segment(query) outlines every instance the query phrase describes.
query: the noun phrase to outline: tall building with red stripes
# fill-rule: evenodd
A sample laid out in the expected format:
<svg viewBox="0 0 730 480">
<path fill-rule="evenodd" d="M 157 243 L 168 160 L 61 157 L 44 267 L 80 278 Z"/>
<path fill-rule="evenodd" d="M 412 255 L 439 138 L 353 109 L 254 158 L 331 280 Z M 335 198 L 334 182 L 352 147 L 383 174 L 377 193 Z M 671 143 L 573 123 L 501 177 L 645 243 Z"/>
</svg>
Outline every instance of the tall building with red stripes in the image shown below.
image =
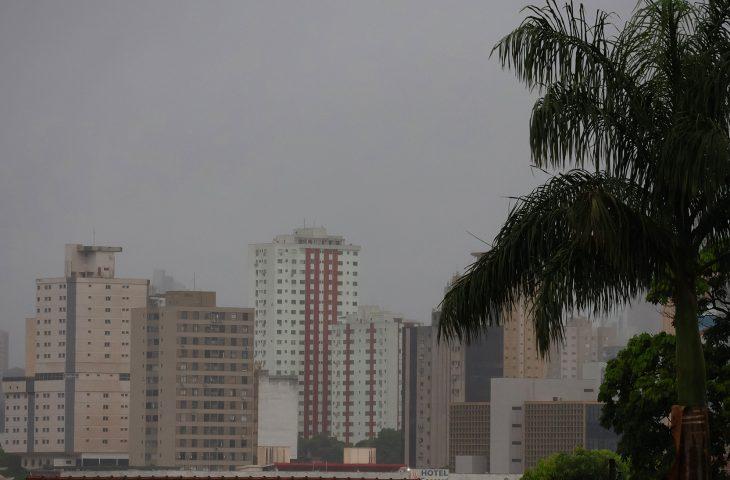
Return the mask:
<svg viewBox="0 0 730 480">
<path fill-rule="evenodd" d="M 295 229 L 292 234 L 276 236 L 271 243 L 253 244 L 249 246 L 249 300 L 255 305 L 255 359 L 272 375 L 297 375 L 299 379 L 299 431 L 306 438 L 319 433 L 331 433 L 331 380 L 332 373 L 329 327 L 338 323 L 338 317 L 356 313 L 358 309 L 360 246 L 347 243 L 342 236 L 328 234 L 324 227 Z"/>
<path fill-rule="evenodd" d="M 403 336 L 404 318 L 375 306 L 361 306 L 358 313 L 341 317 L 336 325 L 332 326 L 330 331 L 333 373 L 331 377 L 331 434 L 349 445 L 353 445 L 362 440 L 376 437 L 380 431 L 386 428 L 397 430 L 402 430 L 403 359 Z"/>
</svg>

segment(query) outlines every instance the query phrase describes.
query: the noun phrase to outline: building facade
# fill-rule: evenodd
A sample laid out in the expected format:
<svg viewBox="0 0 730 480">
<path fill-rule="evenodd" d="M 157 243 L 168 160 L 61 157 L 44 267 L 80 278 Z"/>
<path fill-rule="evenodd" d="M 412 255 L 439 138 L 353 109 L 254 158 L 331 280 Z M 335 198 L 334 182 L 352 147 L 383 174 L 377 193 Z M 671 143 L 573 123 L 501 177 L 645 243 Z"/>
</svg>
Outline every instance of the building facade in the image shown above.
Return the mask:
<svg viewBox="0 0 730 480">
<path fill-rule="evenodd" d="M 504 346 L 503 350 L 504 362 L 504 377 L 511 378 L 546 378 L 548 374 L 548 363 L 539 353 L 536 346 L 536 335 L 533 323 L 527 307 L 518 305 L 504 313 L 505 317 L 503 324 L 504 332 Z"/>
<path fill-rule="evenodd" d="M 267 371 L 263 370 L 258 373 L 258 451 L 279 451 L 286 448 L 285 457 L 297 459 L 298 425 L 298 381 L 296 375 L 270 375 Z M 266 456 L 259 455 L 258 462 L 262 465 L 269 464 L 265 460 Z"/>
<path fill-rule="evenodd" d="M 24 467 L 115 465 L 127 465 L 129 446 L 130 309 L 146 305 L 148 279 L 115 278 L 115 254 L 121 252 L 120 247 L 88 246 L 72 244 L 65 247 L 65 276 L 36 279 L 36 315 L 26 320 L 26 376 L 6 378 L 3 384 L 7 412 L 3 445 L 5 452 L 21 455 Z"/>
<path fill-rule="evenodd" d="M 456 457 L 462 456 L 485 457 L 485 471 L 489 472 L 490 404 L 486 402 L 461 402 L 451 404 L 449 418 L 449 469 L 453 471 L 456 467 Z"/>
<path fill-rule="evenodd" d="M 602 427 L 599 422 L 602 403 L 586 401 L 526 401 L 524 405 L 524 468 L 533 468 L 540 459 L 557 452 L 570 453 L 578 447 L 589 449 L 601 449 L 616 450 L 618 438 L 615 433 Z"/>
<path fill-rule="evenodd" d="M 617 345 L 617 329 L 612 326 L 602 326 L 595 324 L 586 317 L 576 316 L 568 319 L 565 325 L 563 342 L 552 349 L 550 361 L 551 378 L 572 379 L 583 379 L 586 365 L 603 360 L 604 348 Z"/>
<path fill-rule="evenodd" d="M 297 375 L 301 386 L 299 401 L 299 431 L 307 438 L 316 434 L 331 431 L 331 393 L 329 389 L 331 373 L 330 326 L 336 324 L 339 317 L 357 313 L 359 300 L 359 246 L 347 243 L 343 237 L 329 234 L 321 228 L 296 228 L 292 234 L 278 236 L 271 242 L 249 245 L 249 298 L 254 301 L 256 310 L 255 355 L 262 368 L 274 375 Z"/>
<path fill-rule="evenodd" d="M 402 426 L 402 408 L 403 340 L 403 318 L 375 306 L 360 306 L 357 313 L 341 317 L 336 324 L 330 326 L 331 358 L 332 371 L 330 377 L 331 427 L 330 434 L 352 446 L 362 440 L 376 437 L 379 431 L 385 428 L 400 430 Z"/>
<path fill-rule="evenodd" d="M 215 292 L 171 291 L 151 301 L 149 306 L 132 310 L 132 335 L 131 434 L 130 465 L 209 470 L 234 470 L 239 466 L 255 463 L 257 407 L 253 352 L 254 309 L 216 306 Z"/>
<path fill-rule="evenodd" d="M 567 445 L 584 446 L 588 448 L 596 444 L 588 442 L 584 435 L 582 445 L 575 444 L 579 431 L 585 431 L 587 424 L 585 420 L 579 421 L 578 411 L 586 413 L 585 419 L 589 418 L 584 407 L 574 407 L 575 404 L 596 404 L 599 385 L 599 380 L 547 379 L 524 379 L 498 378 L 492 380 L 492 400 L 490 404 L 490 472 L 504 474 L 521 474 L 538 459 L 561 450 Z M 601 434 L 595 431 L 596 411 L 592 410 L 593 418 L 591 438 L 600 438 Z M 610 444 L 604 441 L 605 447 Z"/>
<path fill-rule="evenodd" d="M 404 442 L 405 461 L 409 467 L 442 467 L 449 463 L 449 425 L 450 405 L 463 402 L 489 402 L 491 395 L 491 379 L 502 377 L 504 369 L 503 352 L 505 338 L 502 327 L 489 327 L 481 337 L 468 345 L 453 343 L 439 342 L 437 332 L 440 311 L 433 311 L 431 326 L 410 325 L 405 329 L 404 338 L 405 349 L 404 354 Z"/>
</svg>

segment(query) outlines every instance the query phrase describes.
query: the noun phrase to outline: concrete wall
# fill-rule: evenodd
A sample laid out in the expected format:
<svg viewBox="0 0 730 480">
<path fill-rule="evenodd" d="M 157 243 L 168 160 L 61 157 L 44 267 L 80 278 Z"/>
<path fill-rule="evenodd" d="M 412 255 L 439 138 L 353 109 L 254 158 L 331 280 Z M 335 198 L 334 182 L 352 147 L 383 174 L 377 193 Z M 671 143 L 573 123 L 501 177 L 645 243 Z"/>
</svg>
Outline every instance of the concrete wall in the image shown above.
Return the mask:
<svg viewBox="0 0 730 480">
<path fill-rule="evenodd" d="M 298 416 L 298 381 L 296 376 L 271 375 L 266 371 L 261 371 L 259 375 L 258 406 L 258 446 L 263 447 L 289 447 L 290 458 L 297 458 Z"/>
</svg>

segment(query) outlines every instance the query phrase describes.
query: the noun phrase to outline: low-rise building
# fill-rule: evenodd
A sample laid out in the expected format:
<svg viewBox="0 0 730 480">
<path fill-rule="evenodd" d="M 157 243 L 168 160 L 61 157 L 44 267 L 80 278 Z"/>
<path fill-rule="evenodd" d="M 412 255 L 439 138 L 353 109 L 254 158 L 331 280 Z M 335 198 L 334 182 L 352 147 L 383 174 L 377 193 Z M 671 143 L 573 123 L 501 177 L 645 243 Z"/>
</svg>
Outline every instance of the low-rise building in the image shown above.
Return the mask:
<svg viewBox="0 0 730 480">
<path fill-rule="evenodd" d="M 460 402 L 450 404 L 449 427 L 449 467 L 452 471 L 456 470 L 457 457 L 484 457 L 483 471 L 488 473 L 489 469 L 490 415 L 490 404 L 486 402 Z"/>
<path fill-rule="evenodd" d="M 492 400 L 490 404 L 490 473 L 523 473 L 525 469 L 535 465 L 539 459 L 559 451 L 572 451 L 577 445 L 590 449 L 605 448 L 614 449 L 617 441 L 615 434 L 602 428 L 598 422 L 601 406 L 597 401 L 599 380 L 545 379 L 515 379 L 501 378 L 492 380 Z"/>
</svg>

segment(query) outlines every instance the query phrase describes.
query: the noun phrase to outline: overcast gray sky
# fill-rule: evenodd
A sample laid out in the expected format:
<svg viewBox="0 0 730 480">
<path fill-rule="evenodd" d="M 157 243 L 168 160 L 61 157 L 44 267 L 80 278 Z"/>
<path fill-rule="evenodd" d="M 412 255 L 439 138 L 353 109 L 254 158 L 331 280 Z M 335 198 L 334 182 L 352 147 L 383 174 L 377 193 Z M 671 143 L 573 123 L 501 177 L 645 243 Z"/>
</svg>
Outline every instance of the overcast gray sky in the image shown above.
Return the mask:
<svg viewBox="0 0 730 480">
<path fill-rule="evenodd" d="M 23 365 L 24 317 L 33 314 L 35 277 L 62 275 L 64 243 L 90 243 L 95 228 L 97 243 L 123 246 L 117 265 L 118 275 L 150 278 L 153 268 L 163 268 L 189 286 L 196 271 L 199 287 L 217 291 L 223 305 L 247 305 L 246 246 L 292 230 L 306 219 L 363 246 L 361 298 L 425 322 L 450 275 L 472 261 L 468 253 L 484 247 L 467 232 L 491 240 L 506 215 L 510 196 L 527 192 L 540 180 L 529 167 L 527 123 L 533 97 L 488 55 L 493 44 L 520 21 L 521 0 L 448 1 L 75 1 L 1 0 L 0 7 L 0 325 L 12 335 L 11 365 Z M 589 4 L 620 12 L 625 19 L 636 0 L 593 0 Z"/>
</svg>

